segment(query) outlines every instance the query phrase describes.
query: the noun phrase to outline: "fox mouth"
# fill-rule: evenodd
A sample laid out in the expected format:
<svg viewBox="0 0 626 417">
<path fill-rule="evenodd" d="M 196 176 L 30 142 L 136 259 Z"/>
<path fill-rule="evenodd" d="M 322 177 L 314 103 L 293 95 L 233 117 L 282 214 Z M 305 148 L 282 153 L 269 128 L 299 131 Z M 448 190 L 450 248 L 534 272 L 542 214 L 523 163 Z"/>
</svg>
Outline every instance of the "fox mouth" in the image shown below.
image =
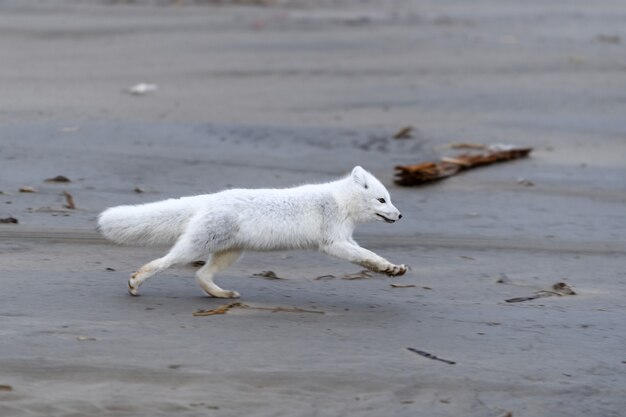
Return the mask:
<svg viewBox="0 0 626 417">
<path fill-rule="evenodd" d="M 380 214 L 376 213 L 375 214 L 380 217 L 387 223 L 395 223 L 395 220 L 390 219 Z"/>
</svg>

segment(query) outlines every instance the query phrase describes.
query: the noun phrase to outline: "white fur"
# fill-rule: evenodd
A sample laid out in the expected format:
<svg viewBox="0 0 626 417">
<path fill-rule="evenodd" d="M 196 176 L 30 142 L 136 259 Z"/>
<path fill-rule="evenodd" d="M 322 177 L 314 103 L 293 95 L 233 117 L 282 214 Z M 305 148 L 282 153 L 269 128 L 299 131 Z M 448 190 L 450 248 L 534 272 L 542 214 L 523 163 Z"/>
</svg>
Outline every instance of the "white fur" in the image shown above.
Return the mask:
<svg viewBox="0 0 626 417">
<path fill-rule="evenodd" d="M 136 296 L 139 287 L 147 278 L 175 264 L 181 264 L 211 258 L 196 274 L 197 282 L 206 293 L 215 297 L 228 298 L 239 297 L 238 293 L 221 289 L 213 281 L 213 276 L 236 261 L 244 250 L 262 251 L 296 249 L 317 249 L 334 256 L 392 276 L 401 275 L 408 271 L 406 266 L 393 264 L 372 252 L 359 246 L 351 237 L 357 224 L 377 220 L 393 222 L 403 217 L 391 202 L 388 190 L 371 174 L 357 165 L 349 176 L 329 183 L 305 185 L 286 189 L 236 189 L 210 194 L 132 206 L 120 206 L 107 209 L 98 218 L 98 228 L 105 237 L 119 244 L 173 245 L 168 254 L 145 265 L 132 275 L 129 281 L 129 292 Z"/>
</svg>

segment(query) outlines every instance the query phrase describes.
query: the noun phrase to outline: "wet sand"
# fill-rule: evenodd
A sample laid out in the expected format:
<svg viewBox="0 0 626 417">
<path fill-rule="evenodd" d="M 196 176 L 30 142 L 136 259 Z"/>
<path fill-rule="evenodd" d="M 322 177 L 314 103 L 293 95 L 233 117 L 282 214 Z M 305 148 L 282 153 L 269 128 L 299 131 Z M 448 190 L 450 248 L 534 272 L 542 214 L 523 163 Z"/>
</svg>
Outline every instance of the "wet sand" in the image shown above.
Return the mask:
<svg viewBox="0 0 626 417">
<path fill-rule="evenodd" d="M 20 224 L 0 225 L 0 385 L 0 415 L 13 416 L 450 416 L 620 416 L 624 408 L 624 281 L 626 177 L 624 62 L 626 14 L 619 3 L 480 2 L 315 3 L 289 2 L 267 7 L 201 5 L 165 6 L 146 1 L 126 5 L 64 0 L 53 7 L 35 2 L 6 2 L 0 5 L 0 62 L 0 218 L 16 217 Z M 193 268 L 166 270 L 142 287 L 142 297 L 126 295 L 126 277 L 139 266 L 163 253 L 161 248 L 124 248 L 106 243 L 95 232 L 95 217 L 103 208 L 239 187 L 279 187 L 342 176 L 357 163 L 379 175 L 405 216 L 399 224 L 370 224 L 357 230 L 357 241 L 395 262 L 409 264 L 413 269 L 402 278 L 342 279 L 361 268 L 312 252 L 249 253 L 215 280 L 222 286 L 242 293 L 242 302 L 254 308 L 295 307 L 325 314 L 235 308 L 224 315 L 194 317 L 192 313 L 228 302 L 203 296 L 193 280 Z M 452 142 L 511 143 L 534 148 L 531 158 L 472 171 L 430 186 L 412 189 L 393 186 L 393 166 L 438 158 Z M 504 300 L 532 295 L 559 282 L 567 282 L 577 293 L 514 303 Z M 139 82 L 157 83 L 157 92 L 132 97 L 123 90 Z M 417 128 L 412 139 L 394 140 L 392 135 L 407 124 Z M 456 362 L 452 365 L 415 354 L 407 346 Z M 73 195 L 77 209 L 65 209 L 64 189 Z M 284 279 L 270 280 L 253 275 L 269 269 Z M 43 182 L 61 173 L 70 183 Z M 21 186 L 35 186 L 37 193 L 18 193 Z M 520 185 L 520 177 L 533 181 L 534 187 Z M 415 287 L 392 288 L 391 283 Z"/>
</svg>

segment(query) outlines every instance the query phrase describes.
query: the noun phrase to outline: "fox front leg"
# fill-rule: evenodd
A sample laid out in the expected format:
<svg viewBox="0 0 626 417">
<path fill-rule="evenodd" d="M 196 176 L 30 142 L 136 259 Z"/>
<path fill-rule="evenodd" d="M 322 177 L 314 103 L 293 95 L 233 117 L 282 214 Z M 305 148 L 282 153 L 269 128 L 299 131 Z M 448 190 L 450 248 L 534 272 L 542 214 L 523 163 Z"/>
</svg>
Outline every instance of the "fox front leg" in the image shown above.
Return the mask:
<svg viewBox="0 0 626 417">
<path fill-rule="evenodd" d="M 408 269 L 406 265 L 395 265 L 384 258 L 369 250 L 361 247 L 355 241 L 345 241 L 343 242 L 336 242 L 321 248 L 323 252 L 335 257 L 346 260 L 372 270 L 376 272 L 385 274 L 391 276 L 399 276 L 405 274 Z"/>
</svg>

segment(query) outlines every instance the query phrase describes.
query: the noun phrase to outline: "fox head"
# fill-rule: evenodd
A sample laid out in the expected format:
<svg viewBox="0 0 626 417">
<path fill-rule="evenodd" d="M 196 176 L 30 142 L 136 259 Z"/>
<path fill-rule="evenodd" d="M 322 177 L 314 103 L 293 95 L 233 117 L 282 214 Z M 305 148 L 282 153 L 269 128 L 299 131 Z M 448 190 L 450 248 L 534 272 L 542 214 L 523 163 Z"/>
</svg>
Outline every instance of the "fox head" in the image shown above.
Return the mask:
<svg viewBox="0 0 626 417">
<path fill-rule="evenodd" d="M 356 200 L 353 214 L 358 221 L 367 222 L 374 220 L 384 221 L 388 223 L 393 223 L 402 218 L 402 215 L 396 207 L 392 204 L 389 193 L 382 183 L 371 174 L 358 165 L 352 171 L 349 178 L 352 183 L 353 187 L 356 191 L 353 197 Z"/>
</svg>

